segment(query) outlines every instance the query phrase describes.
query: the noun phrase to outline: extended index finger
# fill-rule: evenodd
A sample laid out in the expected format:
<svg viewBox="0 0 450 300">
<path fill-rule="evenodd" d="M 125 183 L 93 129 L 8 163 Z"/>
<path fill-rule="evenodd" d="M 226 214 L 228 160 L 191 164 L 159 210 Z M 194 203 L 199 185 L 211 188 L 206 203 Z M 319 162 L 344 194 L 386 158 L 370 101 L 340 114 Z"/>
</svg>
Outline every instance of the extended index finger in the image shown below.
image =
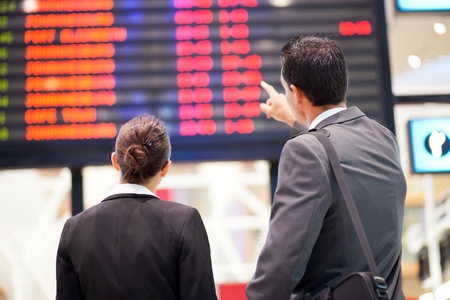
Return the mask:
<svg viewBox="0 0 450 300">
<path fill-rule="evenodd" d="M 268 93 L 270 98 L 274 97 L 279 94 L 278 93 L 273 86 L 269 84 L 264 81 L 261 81 L 261 87 Z"/>
</svg>

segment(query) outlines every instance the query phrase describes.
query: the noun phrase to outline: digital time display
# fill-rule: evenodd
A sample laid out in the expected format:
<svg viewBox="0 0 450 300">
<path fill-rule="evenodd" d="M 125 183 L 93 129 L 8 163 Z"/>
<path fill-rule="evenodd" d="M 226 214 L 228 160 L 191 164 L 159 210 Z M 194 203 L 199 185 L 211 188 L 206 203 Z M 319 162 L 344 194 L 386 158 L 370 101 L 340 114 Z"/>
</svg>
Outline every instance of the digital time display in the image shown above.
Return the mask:
<svg viewBox="0 0 450 300">
<path fill-rule="evenodd" d="M 144 112 L 153 113 L 165 121 L 171 136 L 174 161 L 277 159 L 283 144 L 289 137 L 289 128 L 262 115 L 258 105 L 268 97 L 260 87 L 261 79 L 273 85 L 281 92 L 279 54 L 282 46 L 297 33 L 329 33 L 340 43 L 349 64 L 350 84 L 347 98 L 348 106 L 357 105 L 370 117 L 392 128 L 392 107 L 383 5 L 376 0 L 286 0 L 282 1 L 268 0 L 64 0 L 0 0 L 0 167 L 82 166 L 108 164 L 115 137 L 121 125 L 136 115 Z"/>
</svg>

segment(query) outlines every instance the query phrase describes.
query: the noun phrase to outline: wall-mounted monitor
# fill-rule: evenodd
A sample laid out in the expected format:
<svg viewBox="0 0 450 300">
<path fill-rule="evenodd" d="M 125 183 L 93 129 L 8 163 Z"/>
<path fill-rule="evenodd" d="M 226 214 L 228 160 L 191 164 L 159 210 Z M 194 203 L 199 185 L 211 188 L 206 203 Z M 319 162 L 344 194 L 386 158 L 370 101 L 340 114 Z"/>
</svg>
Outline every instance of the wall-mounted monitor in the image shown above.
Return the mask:
<svg viewBox="0 0 450 300">
<path fill-rule="evenodd" d="M 431 118 L 419 118 L 409 120 L 408 125 L 409 141 L 412 171 L 415 173 L 450 173 L 450 115 L 449 117 Z"/>
<path fill-rule="evenodd" d="M 121 124 L 140 113 L 147 112 L 157 115 L 166 122 L 171 136 L 174 161 L 235 160 L 262 159 L 276 161 L 290 133 L 288 126 L 266 118 L 260 111 L 258 104 L 268 98 L 259 85 L 263 79 L 281 92 L 279 54 L 283 45 L 297 33 L 328 33 L 339 42 L 347 59 L 350 76 L 350 85 L 347 98 L 349 106 L 357 105 L 370 117 L 393 129 L 393 114 L 383 1 L 377 0 L 293 0 L 287 1 L 265 0 L 40 0 L 1 1 L 0 10 L 0 168 L 55 166 L 76 166 L 108 164 L 114 138 Z"/>
<path fill-rule="evenodd" d="M 450 2 L 447 0 L 396 0 L 396 6 L 399 11 L 404 12 L 419 12 L 446 11 L 450 11 Z"/>
</svg>

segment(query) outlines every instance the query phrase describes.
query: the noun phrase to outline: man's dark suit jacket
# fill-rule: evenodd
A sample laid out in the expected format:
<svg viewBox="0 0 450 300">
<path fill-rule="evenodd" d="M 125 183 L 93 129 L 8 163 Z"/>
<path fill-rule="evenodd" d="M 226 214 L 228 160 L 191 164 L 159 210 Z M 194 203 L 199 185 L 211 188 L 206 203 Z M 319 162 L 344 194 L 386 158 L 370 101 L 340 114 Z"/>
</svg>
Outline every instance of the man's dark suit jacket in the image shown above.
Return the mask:
<svg viewBox="0 0 450 300">
<path fill-rule="evenodd" d="M 197 210 L 191 207 L 176 203 L 161 200 L 150 195 L 132 194 L 119 194 L 110 196 L 99 204 L 69 219 L 64 226 L 57 254 L 57 300 L 85 299 L 90 300 L 136 300 L 141 299 L 152 300 L 182 300 L 217 299 L 212 271 L 209 244 L 204 225 Z"/>
<path fill-rule="evenodd" d="M 368 266 L 357 236 L 335 179 L 324 148 L 313 134 L 300 134 L 287 142 L 283 148 L 280 160 L 277 188 L 275 193 L 267 239 L 257 263 L 255 274 L 247 286 L 247 296 L 249 300 L 271 300 L 302 299 L 306 293 L 314 294 L 338 280 L 342 276 L 351 272 L 368 270 Z M 370 246 L 381 274 L 386 279 L 393 300 L 404 299 L 401 287 L 401 243 L 406 185 L 404 174 L 402 170 L 396 139 L 389 130 L 365 116 L 358 108 L 352 107 L 329 117 L 318 124 L 315 129 L 325 128 L 330 134 L 330 138 L 338 155 L 368 238 Z"/>
</svg>

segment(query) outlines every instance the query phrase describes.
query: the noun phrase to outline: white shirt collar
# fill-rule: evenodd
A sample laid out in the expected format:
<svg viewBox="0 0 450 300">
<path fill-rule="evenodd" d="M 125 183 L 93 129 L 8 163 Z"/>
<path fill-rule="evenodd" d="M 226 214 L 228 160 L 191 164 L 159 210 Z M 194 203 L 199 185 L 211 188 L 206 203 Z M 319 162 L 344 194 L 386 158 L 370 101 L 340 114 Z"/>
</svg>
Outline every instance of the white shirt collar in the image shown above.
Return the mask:
<svg viewBox="0 0 450 300">
<path fill-rule="evenodd" d="M 341 111 L 347 109 L 345 108 L 339 107 L 337 108 L 333 108 L 325 111 L 318 115 L 312 122 L 309 127 L 310 130 L 315 128 L 320 122 L 329 117 Z"/>
<path fill-rule="evenodd" d="M 138 184 L 133 184 L 128 183 L 124 184 L 120 184 L 116 186 L 112 189 L 108 195 L 109 196 L 117 194 L 124 194 L 128 193 L 135 194 L 142 194 L 154 196 L 158 198 L 160 198 L 147 188 L 143 186 Z"/>
</svg>

